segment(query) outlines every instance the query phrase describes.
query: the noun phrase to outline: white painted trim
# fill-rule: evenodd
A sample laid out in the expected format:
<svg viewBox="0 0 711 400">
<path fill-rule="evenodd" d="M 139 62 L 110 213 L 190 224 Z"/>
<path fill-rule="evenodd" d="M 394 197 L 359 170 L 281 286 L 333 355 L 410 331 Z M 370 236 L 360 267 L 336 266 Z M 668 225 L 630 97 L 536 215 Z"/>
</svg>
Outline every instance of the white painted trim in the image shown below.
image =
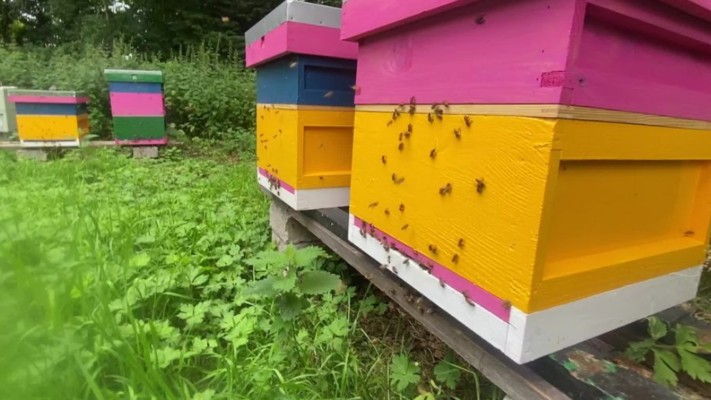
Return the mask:
<svg viewBox="0 0 711 400">
<path fill-rule="evenodd" d="M 21 147 L 26 148 L 42 148 L 65 147 L 80 147 L 81 142 L 78 138 L 77 140 L 65 141 L 27 141 L 21 140 L 20 143 Z"/>
<path fill-rule="evenodd" d="M 469 305 L 463 295 L 446 285 L 442 287 L 439 280 L 420 267 L 414 261 L 404 264 L 409 258 L 395 250 L 386 251 L 378 240 L 369 235 L 364 238 L 354 223 L 354 215 L 349 215 L 349 240 L 367 254 L 392 271 L 397 270 L 397 276 L 411 286 L 482 338 L 498 349 L 503 350 L 506 344 L 508 324 L 482 307 Z"/>
<path fill-rule="evenodd" d="M 349 206 L 350 198 L 350 188 L 346 187 L 317 189 L 295 190 L 293 194 L 283 188 L 278 190 L 270 188 L 269 179 L 260 174 L 258 169 L 257 174 L 259 184 L 273 194 L 283 201 L 293 209 L 299 211 L 345 207 Z"/>
<path fill-rule="evenodd" d="M 309 210 L 345 207 L 349 206 L 350 200 L 350 187 L 339 187 L 337 188 L 309 189 L 303 190 L 296 190 L 297 204 L 297 210 Z"/>
<path fill-rule="evenodd" d="M 702 265 L 667 275 L 640 282 L 563 305 L 528 315 L 513 307 L 510 322 L 510 326 L 505 352 L 508 357 L 521 364 L 526 363 L 592 338 L 686 302 L 696 297 L 702 270 Z"/>
<path fill-rule="evenodd" d="M 297 199 L 295 193 L 293 194 L 288 191 L 284 189 L 277 190 L 270 187 L 270 184 L 268 178 L 260 174 L 259 169 L 257 169 L 257 176 L 259 184 L 268 191 L 276 196 L 293 209 L 297 211 Z"/>
<path fill-rule="evenodd" d="M 442 288 L 438 279 L 422 269 L 413 261 L 405 265 L 406 257 L 396 250 L 386 251 L 378 240 L 369 235 L 364 238 L 355 223 L 355 217 L 351 214 L 349 218 L 349 241 L 392 271 L 395 266 L 399 277 L 438 306 L 496 348 L 503 351 L 507 357 L 520 364 L 530 362 L 678 305 L 695 298 L 701 277 L 702 265 L 630 285 L 570 303 L 528 315 L 513 306 L 508 324 L 481 307 L 471 307 L 461 294 L 448 286 Z"/>
</svg>

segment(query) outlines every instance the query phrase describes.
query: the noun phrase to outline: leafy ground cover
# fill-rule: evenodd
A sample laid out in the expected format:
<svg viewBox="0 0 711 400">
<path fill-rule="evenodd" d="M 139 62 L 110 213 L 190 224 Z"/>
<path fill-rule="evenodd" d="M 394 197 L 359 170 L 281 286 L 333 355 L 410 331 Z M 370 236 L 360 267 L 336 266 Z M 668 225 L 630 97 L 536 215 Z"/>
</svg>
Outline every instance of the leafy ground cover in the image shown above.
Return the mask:
<svg viewBox="0 0 711 400">
<path fill-rule="evenodd" d="M 111 149 L 84 149 L 49 163 L 18 162 L 9 153 L 0 153 L 0 361 L 0 399 L 234 399 L 501 399 L 503 394 L 460 364 L 443 346 L 387 302 L 337 259 L 313 248 L 275 253 L 268 226 L 268 200 L 257 190 L 253 164 L 220 162 L 204 158 L 181 158 L 175 152 L 158 161 L 135 161 Z"/>
</svg>

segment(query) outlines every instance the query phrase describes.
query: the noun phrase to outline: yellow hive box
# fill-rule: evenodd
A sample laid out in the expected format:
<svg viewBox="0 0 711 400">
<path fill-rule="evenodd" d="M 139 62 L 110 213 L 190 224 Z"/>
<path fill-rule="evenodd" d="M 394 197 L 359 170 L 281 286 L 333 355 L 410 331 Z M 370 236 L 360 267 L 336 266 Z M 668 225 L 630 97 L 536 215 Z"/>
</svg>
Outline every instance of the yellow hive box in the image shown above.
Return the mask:
<svg viewBox="0 0 711 400">
<path fill-rule="evenodd" d="M 431 114 L 403 115 L 393 121 L 392 106 L 390 112 L 356 111 L 349 239 L 514 360 L 524 363 L 693 298 L 705 257 L 711 220 L 711 131 L 602 122 L 506 116 L 472 116 L 451 112 L 439 118 Z"/>
<path fill-rule="evenodd" d="M 89 133 L 89 121 L 87 109 L 88 97 L 81 92 L 63 91 L 17 90 L 12 90 L 9 94 L 9 100 L 15 104 L 17 127 L 22 146 L 27 147 L 45 147 L 64 146 L 75 147 L 79 145 L 81 138 Z"/>
<path fill-rule="evenodd" d="M 354 109 L 350 107 L 324 107 L 293 105 L 259 105 L 257 112 L 257 141 L 258 175 L 259 182 L 295 210 L 306 210 L 339 207 L 349 203 L 353 131 Z"/>
</svg>

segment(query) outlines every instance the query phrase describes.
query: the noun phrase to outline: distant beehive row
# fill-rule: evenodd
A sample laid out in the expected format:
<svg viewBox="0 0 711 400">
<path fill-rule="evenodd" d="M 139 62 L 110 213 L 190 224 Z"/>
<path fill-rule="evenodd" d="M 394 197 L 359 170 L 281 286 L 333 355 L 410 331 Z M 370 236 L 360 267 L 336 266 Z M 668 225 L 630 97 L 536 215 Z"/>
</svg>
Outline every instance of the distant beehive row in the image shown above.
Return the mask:
<svg viewBox="0 0 711 400">
<path fill-rule="evenodd" d="M 303 2 L 285 2 L 246 33 L 247 48 L 246 55 L 247 66 L 257 68 L 257 149 L 259 182 L 294 209 L 313 209 L 337 207 L 347 205 L 350 197 L 350 175 L 353 138 L 354 96 L 357 44 L 340 41 L 340 10 Z"/>
<path fill-rule="evenodd" d="M 68 91 L 38 90 L 20 90 L 8 87 L 0 89 L 0 132 L 10 133 L 16 130 L 23 147 L 76 147 L 80 145 L 82 138 L 89 133 L 89 119 L 88 115 L 89 99 L 84 93 Z M 105 74 L 110 86 L 110 95 L 113 118 L 113 134 L 117 144 L 138 146 L 167 144 L 162 83 L 162 72 L 156 71 L 107 70 Z"/>
<path fill-rule="evenodd" d="M 248 33 L 247 64 L 257 68 L 260 104 L 257 116 L 260 182 L 295 209 L 350 206 L 349 240 L 517 363 L 528 362 L 696 297 L 711 221 L 711 22 L 690 15 L 685 2 L 601 0 L 563 0 L 398 2 L 394 0 L 350 0 L 344 3 L 341 42 L 335 39 L 337 10 L 287 1 Z M 325 102 L 346 97 L 347 93 L 355 94 L 354 140 L 346 129 L 312 128 L 335 123 L 325 117 L 308 118 L 300 126 L 300 114 L 306 112 L 299 99 Z M 333 79 L 301 65 L 309 56 L 355 57 L 354 42 L 359 43 L 357 80 L 350 93 L 345 90 L 350 81 Z M 350 192 L 321 191 L 301 203 L 290 196 L 306 188 L 346 187 L 351 170 Z M 274 106 L 272 99 L 290 103 L 292 107 Z M 349 126 L 351 113 L 343 114 L 343 126 Z M 338 170 L 337 184 L 328 172 Z"/>
</svg>

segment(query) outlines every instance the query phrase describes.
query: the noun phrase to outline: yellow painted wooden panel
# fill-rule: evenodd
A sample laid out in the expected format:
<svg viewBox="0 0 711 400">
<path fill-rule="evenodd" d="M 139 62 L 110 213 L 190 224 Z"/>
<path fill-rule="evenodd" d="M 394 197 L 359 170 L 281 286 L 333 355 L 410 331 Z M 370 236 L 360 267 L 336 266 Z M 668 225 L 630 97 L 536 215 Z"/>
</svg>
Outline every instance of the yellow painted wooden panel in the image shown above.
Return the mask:
<svg viewBox="0 0 711 400">
<path fill-rule="evenodd" d="M 298 168 L 299 179 L 296 188 L 309 189 L 350 186 L 353 139 L 354 110 L 330 109 L 321 110 L 305 109 L 299 109 L 300 143 L 298 157 L 300 161 Z"/>
<path fill-rule="evenodd" d="M 352 151 L 354 109 L 328 108 L 321 110 L 310 108 L 299 108 L 277 105 L 257 105 L 257 149 L 258 165 L 298 190 L 349 186 Z"/>
<path fill-rule="evenodd" d="M 87 115 L 73 116 L 28 116 L 17 116 L 17 120 L 19 136 L 20 140 L 45 140 L 49 141 L 56 140 L 74 140 L 82 137 L 89 133 L 89 121 Z"/>
<path fill-rule="evenodd" d="M 697 240 L 685 238 L 677 238 L 665 241 L 646 244 L 634 248 L 630 248 L 598 254 L 595 259 L 585 258 L 578 260 L 572 259 L 565 262 L 572 268 L 578 263 L 593 263 L 597 266 L 605 265 L 601 268 L 589 268 L 582 272 L 554 277 L 544 280 L 538 288 L 528 312 L 540 311 L 639 282 L 668 274 L 691 267 L 701 265 L 704 260 L 707 247 L 707 243 L 701 243 Z"/>
<path fill-rule="evenodd" d="M 357 111 L 354 147 L 351 212 L 480 286 L 526 312 L 535 312 L 702 263 L 711 220 L 711 160 L 710 147 L 701 148 L 710 132 L 595 122 L 500 116 L 468 116 L 472 127 L 467 127 L 464 115 L 447 114 L 431 123 L 425 114 L 404 115 L 388 126 L 392 113 Z M 649 140 L 668 144 L 657 149 L 641 143 L 647 131 Z M 477 193 L 477 179 L 486 183 L 482 193 Z M 457 246 L 463 238 L 464 248 Z"/>
<path fill-rule="evenodd" d="M 577 261 L 574 265 L 560 262 L 571 258 L 592 257 L 592 265 L 600 262 L 599 254 L 606 252 L 683 237 L 692 230 L 692 213 L 699 191 L 701 169 L 707 162 L 697 161 L 564 161 L 559 171 L 553 202 L 552 220 L 547 253 L 544 277 L 572 274 L 590 267 L 590 263 Z M 629 253 L 630 258 L 641 258 L 643 254 Z M 678 265 L 679 270 L 692 265 Z"/>
<path fill-rule="evenodd" d="M 298 127 L 298 111 L 281 109 L 258 105 L 257 110 L 257 150 L 258 166 L 268 171 L 293 187 L 297 185 L 297 152 L 299 134 Z"/>
<path fill-rule="evenodd" d="M 516 307 L 527 310 L 534 287 L 534 265 L 538 250 L 538 238 L 551 160 L 557 160 L 557 155 L 551 151 L 555 125 L 555 120 L 515 117 L 472 116 L 469 128 L 463 115 L 447 115 L 440 121 L 429 122 L 426 114 L 402 115 L 394 124 L 387 126 L 392 114 L 357 111 L 356 117 L 351 198 L 351 212 L 501 298 L 512 302 Z M 484 182 L 481 195 L 477 189 L 477 178 Z M 447 185 L 451 185 L 451 193 L 439 194 Z M 406 138 L 409 123 L 413 125 L 411 136 Z M 436 255 L 428 249 L 436 245 Z M 453 261 L 455 253 L 459 258 L 458 262 Z M 463 249 L 458 245 L 463 238 Z"/>
<path fill-rule="evenodd" d="M 555 149 L 562 149 L 562 160 L 711 160 L 711 130 L 701 130 L 599 122 L 592 122 L 569 120 L 559 120 L 556 133 Z"/>
</svg>

